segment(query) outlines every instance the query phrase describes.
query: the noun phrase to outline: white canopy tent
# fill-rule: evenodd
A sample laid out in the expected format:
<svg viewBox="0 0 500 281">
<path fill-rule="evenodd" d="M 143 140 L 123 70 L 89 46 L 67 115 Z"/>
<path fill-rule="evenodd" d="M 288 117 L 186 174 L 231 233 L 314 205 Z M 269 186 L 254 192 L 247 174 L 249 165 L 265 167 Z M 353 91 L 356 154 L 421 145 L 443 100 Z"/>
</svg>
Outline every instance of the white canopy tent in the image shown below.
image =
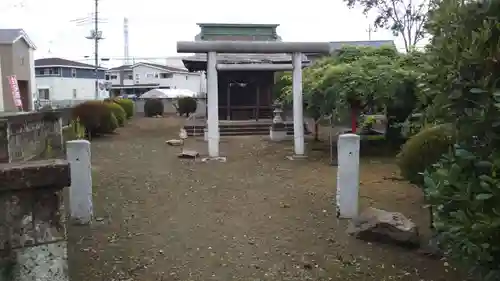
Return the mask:
<svg viewBox="0 0 500 281">
<path fill-rule="evenodd" d="M 172 99 L 184 97 L 191 97 L 195 98 L 197 95 L 197 93 L 189 90 L 183 89 L 154 89 L 147 92 L 140 96 L 140 98 L 148 99 L 157 98 L 167 98 Z"/>
</svg>

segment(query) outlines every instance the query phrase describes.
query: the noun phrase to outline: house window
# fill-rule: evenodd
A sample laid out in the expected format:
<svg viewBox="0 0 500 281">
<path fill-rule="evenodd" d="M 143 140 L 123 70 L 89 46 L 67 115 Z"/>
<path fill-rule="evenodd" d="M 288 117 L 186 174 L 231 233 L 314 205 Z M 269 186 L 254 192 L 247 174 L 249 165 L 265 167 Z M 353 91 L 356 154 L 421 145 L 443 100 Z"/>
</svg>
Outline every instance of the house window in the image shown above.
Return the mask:
<svg viewBox="0 0 500 281">
<path fill-rule="evenodd" d="M 37 72 L 37 74 L 41 75 L 45 75 L 45 69 L 38 69 Z"/>
<path fill-rule="evenodd" d="M 112 75 L 110 76 L 111 80 L 116 80 L 118 78 L 117 75 Z"/>
<path fill-rule="evenodd" d="M 133 79 L 133 75 L 132 74 L 128 74 L 127 77 L 127 79 L 132 80 Z"/>
<path fill-rule="evenodd" d="M 25 64 L 25 60 L 24 56 L 20 56 L 20 65 L 24 65 Z"/>
<path fill-rule="evenodd" d="M 159 74 L 157 73 L 155 73 L 154 76 L 155 78 L 159 78 Z"/>
<path fill-rule="evenodd" d="M 153 78 L 154 77 L 154 73 L 148 73 L 144 76 L 147 78 Z"/>
<path fill-rule="evenodd" d="M 108 74 L 105 75 L 105 80 L 110 80 L 110 75 Z"/>
<path fill-rule="evenodd" d="M 173 74 L 169 73 L 161 73 L 160 76 L 160 78 L 165 79 L 172 78 L 173 76 Z"/>
<path fill-rule="evenodd" d="M 59 75 L 59 68 L 53 68 L 53 74 L 58 75 Z"/>
<path fill-rule="evenodd" d="M 185 79 L 188 80 L 188 75 L 187 76 L 186 74 Z"/>
<path fill-rule="evenodd" d="M 140 74 L 135 74 L 135 79 L 138 80 L 140 79 Z"/>
<path fill-rule="evenodd" d="M 71 69 L 71 76 L 74 78 L 76 78 L 77 74 L 76 76 L 77 72 L 76 74 L 76 69 Z"/>
<path fill-rule="evenodd" d="M 38 89 L 38 99 L 43 100 L 50 100 L 50 94 L 49 89 Z"/>
<path fill-rule="evenodd" d="M 76 99 L 77 97 L 77 89 L 73 89 L 73 99 Z"/>
</svg>

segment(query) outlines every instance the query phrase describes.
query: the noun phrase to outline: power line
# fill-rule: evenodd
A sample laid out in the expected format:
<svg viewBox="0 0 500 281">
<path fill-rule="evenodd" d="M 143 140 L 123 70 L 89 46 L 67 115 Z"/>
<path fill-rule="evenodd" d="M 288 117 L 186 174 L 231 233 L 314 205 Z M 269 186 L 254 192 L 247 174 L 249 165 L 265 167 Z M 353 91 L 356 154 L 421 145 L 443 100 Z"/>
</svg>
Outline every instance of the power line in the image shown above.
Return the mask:
<svg viewBox="0 0 500 281">
<path fill-rule="evenodd" d="M 99 77 L 98 73 L 99 67 L 99 41 L 104 39 L 102 32 L 99 29 L 99 24 L 108 22 L 107 20 L 99 17 L 99 0 L 94 0 L 94 13 L 89 14 L 87 17 L 79 18 L 72 20 L 75 24 L 79 26 L 86 25 L 93 25 L 94 29 L 90 30 L 90 35 L 85 38 L 89 39 L 94 41 L 94 62 L 95 70 L 94 68 L 95 76 L 95 98 L 98 99 L 99 97 Z"/>
</svg>

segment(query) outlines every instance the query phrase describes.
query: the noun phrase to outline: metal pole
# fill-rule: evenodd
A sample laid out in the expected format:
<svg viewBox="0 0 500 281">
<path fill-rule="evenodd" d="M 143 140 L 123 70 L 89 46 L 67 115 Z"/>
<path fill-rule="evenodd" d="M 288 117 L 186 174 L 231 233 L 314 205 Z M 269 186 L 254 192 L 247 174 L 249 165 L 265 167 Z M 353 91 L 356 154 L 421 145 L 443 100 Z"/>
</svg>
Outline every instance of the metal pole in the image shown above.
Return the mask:
<svg viewBox="0 0 500 281">
<path fill-rule="evenodd" d="M 94 38 L 95 58 L 95 99 L 97 100 L 99 97 L 99 78 L 98 74 L 99 64 L 98 47 L 99 43 L 99 32 L 98 27 L 99 29 L 98 23 L 99 19 L 98 14 L 98 1 L 100 0 L 95 0 L 95 13 L 94 17 L 95 31 Z"/>
</svg>

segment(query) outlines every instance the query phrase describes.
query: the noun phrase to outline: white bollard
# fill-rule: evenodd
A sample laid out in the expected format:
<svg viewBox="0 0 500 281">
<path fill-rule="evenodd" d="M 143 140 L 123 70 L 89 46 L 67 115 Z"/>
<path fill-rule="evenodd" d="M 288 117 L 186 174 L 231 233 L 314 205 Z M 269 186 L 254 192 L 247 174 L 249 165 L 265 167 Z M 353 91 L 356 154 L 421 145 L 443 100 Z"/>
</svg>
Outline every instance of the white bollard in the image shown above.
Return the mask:
<svg viewBox="0 0 500 281">
<path fill-rule="evenodd" d="M 75 140 L 66 142 L 67 154 L 67 159 L 70 165 L 71 175 L 71 185 L 69 191 L 70 218 L 74 224 L 87 224 L 91 223 L 93 214 L 92 193 L 92 183 L 91 160 L 90 142 L 86 140 Z"/>
<path fill-rule="evenodd" d="M 359 158 L 360 144 L 360 136 L 355 134 L 343 134 L 339 136 L 337 145 L 338 149 L 337 185 L 336 199 L 337 209 L 337 217 L 351 219 L 358 215 L 359 187 L 359 168 L 360 162 Z"/>
</svg>

